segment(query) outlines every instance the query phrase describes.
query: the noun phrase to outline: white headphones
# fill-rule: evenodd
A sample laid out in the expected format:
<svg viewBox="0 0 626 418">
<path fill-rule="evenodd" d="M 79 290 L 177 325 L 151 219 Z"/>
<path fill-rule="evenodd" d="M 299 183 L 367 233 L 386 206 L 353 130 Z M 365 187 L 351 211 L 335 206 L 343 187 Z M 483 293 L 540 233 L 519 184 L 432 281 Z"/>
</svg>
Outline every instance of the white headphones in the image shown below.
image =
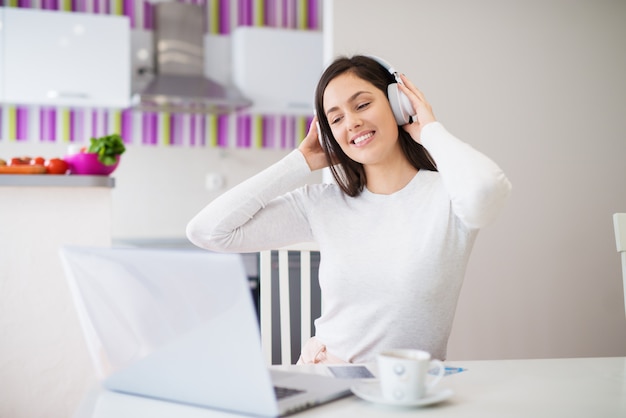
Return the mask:
<svg viewBox="0 0 626 418">
<path fill-rule="evenodd" d="M 376 61 L 390 73 L 395 78 L 396 82 L 388 85 L 387 90 L 387 96 L 391 106 L 397 124 L 401 126 L 413 122 L 416 118 L 416 114 L 408 97 L 399 89 L 398 84 L 402 84 L 400 76 L 390 63 L 379 57 L 370 55 L 368 57 Z"/>
</svg>

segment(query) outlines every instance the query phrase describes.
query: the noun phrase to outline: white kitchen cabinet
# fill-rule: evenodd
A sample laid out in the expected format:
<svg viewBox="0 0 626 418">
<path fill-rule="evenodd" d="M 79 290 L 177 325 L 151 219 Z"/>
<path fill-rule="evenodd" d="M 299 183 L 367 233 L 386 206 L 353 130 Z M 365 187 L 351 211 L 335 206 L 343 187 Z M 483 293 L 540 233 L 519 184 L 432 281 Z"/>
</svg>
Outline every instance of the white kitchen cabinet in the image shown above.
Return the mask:
<svg viewBox="0 0 626 418">
<path fill-rule="evenodd" d="M 232 64 L 233 82 L 241 92 L 253 102 L 252 107 L 245 109 L 247 113 L 298 115 L 313 116 L 313 111 L 315 87 L 324 69 L 323 58 L 323 36 L 321 31 L 308 31 L 278 28 L 239 26 L 232 31 Z"/>
<path fill-rule="evenodd" d="M 101 15 L 90 13 L 68 12 L 9 7 L 0 7 L 0 103 L 26 105 L 125 108 L 130 104 L 130 22 L 128 16 Z"/>
</svg>

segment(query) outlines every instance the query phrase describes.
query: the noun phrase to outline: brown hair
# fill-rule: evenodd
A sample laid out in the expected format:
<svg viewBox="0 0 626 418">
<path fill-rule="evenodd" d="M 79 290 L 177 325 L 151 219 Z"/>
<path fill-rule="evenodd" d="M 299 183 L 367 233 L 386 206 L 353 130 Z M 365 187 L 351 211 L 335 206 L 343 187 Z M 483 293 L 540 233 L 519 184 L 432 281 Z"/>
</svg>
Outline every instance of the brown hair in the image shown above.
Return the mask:
<svg viewBox="0 0 626 418">
<path fill-rule="evenodd" d="M 352 197 L 359 196 L 366 184 L 366 175 L 363 165 L 349 158 L 343 151 L 333 136 L 323 105 L 323 95 L 329 83 L 338 76 L 350 72 L 362 79 L 371 83 L 387 96 L 387 86 L 395 81 L 394 76 L 385 68 L 375 60 L 367 56 L 357 55 L 352 57 L 342 57 L 338 58 L 326 68 L 318 83 L 315 94 L 315 108 L 318 118 L 322 135 L 323 146 L 327 161 L 334 179 L 345 193 Z M 436 171 L 437 169 L 426 149 L 420 144 L 414 141 L 406 131 L 399 129 L 399 141 L 402 151 L 408 160 L 415 168 Z"/>
</svg>

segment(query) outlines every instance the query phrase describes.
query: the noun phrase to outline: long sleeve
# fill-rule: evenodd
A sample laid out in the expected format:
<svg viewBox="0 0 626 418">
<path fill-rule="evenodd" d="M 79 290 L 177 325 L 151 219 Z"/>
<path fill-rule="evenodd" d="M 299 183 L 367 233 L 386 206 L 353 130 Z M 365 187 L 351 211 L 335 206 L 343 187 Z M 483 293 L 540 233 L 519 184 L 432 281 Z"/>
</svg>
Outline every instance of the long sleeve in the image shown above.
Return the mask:
<svg viewBox="0 0 626 418">
<path fill-rule="evenodd" d="M 200 247 L 214 251 L 249 252 L 272 248 L 297 241 L 306 241 L 311 239 L 310 227 L 297 201 L 285 194 L 295 188 L 311 172 L 300 150 L 294 150 L 278 162 L 224 193 L 199 212 L 187 225 L 187 237 L 191 242 Z"/>
<path fill-rule="evenodd" d="M 436 163 L 445 187 L 449 194 L 454 212 L 464 224 L 471 228 L 482 228 L 495 220 L 505 203 L 511 191 L 511 185 L 505 174 L 491 159 L 455 137 L 451 134 L 438 122 L 427 124 L 422 130 L 421 139 L 424 146 L 430 153 Z"/>
</svg>

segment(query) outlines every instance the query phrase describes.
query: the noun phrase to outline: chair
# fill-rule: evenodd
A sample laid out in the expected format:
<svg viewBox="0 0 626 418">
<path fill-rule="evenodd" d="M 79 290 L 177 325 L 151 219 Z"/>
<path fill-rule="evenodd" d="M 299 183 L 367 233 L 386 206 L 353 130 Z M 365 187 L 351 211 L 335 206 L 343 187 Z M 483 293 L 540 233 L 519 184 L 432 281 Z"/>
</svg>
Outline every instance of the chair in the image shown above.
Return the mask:
<svg viewBox="0 0 626 418">
<path fill-rule="evenodd" d="M 622 270 L 623 280 L 624 298 L 625 304 L 625 314 L 626 312 L 626 213 L 615 213 L 613 216 L 616 244 L 617 250 L 621 255 Z"/>
<path fill-rule="evenodd" d="M 316 243 L 302 243 L 274 250 L 261 251 L 260 256 L 260 268 L 259 272 L 260 290 L 260 302 L 259 311 L 263 352 L 268 364 L 293 364 L 298 358 L 292 358 L 292 348 L 303 345 L 313 334 L 312 327 L 312 313 L 322 305 L 320 301 L 316 307 L 312 299 L 311 253 L 320 251 Z M 290 282 L 294 283 L 294 277 L 289 278 L 289 253 L 299 253 L 300 264 L 299 273 L 300 290 L 299 301 L 292 299 L 293 294 L 290 290 Z M 294 310 L 296 313 L 298 304 L 300 313 L 299 336 L 292 337 L 292 327 L 296 329 Z M 279 341 L 280 362 L 273 361 L 274 343 Z M 277 278 L 272 279 L 275 269 L 272 260 L 276 253 L 278 258 Z M 273 326 L 273 322 L 278 324 L 274 317 L 278 313 L 279 319 L 279 332 Z M 273 283 L 278 285 L 278 292 L 273 292 Z M 278 308 L 274 307 L 278 301 Z"/>
</svg>

